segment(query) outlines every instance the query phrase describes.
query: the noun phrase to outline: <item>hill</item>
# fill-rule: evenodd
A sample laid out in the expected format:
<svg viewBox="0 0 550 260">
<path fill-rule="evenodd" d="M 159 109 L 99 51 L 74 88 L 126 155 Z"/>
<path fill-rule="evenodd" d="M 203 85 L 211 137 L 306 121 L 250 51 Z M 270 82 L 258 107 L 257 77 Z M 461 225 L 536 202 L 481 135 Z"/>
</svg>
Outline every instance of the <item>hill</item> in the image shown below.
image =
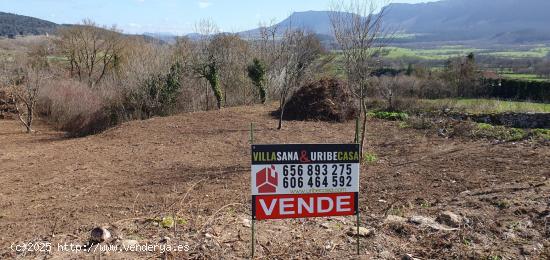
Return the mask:
<svg viewBox="0 0 550 260">
<path fill-rule="evenodd" d="M 148 37 L 153 38 L 165 43 L 172 44 L 176 43 L 177 37 L 177 36 L 171 33 L 165 32 L 157 32 L 153 33 L 149 32 L 146 32 L 142 34 L 144 37 Z"/>
<path fill-rule="evenodd" d="M 413 4 L 405 4 L 401 3 L 391 4 L 385 7 L 387 11 L 384 21 L 385 26 L 395 30 L 416 36 L 407 41 L 444 41 L 467 40 L 490 40 L 494 42 L 508 42 L 513 43 L 550 41 L 550 15 L 547 14 L 550 9 L 550 1 L 542 0 L 444 0 L 436 2 Z M 307 11 L 305 12 L 296 12 L 276 25 L 282 33 L 285 28 L 293 27 L 309 30 L 321 35 L 332 35 L 330 19 L 331 11 Z M 244 31 L 240 35 L 252 37 L 259 35 L 259 29 Z"/>
<path fill-rule="evenodd" d="M 273 26 L 278 28 L 280 35 L 288 28 L 298 28 L 313 32 L 320 35 L 332 35 L 332 27 L 329 16 L 330 18 L 331 11 L 307 11 L 303 12 L 294 12 L 288 17 L 282 21 Z M 254 29 L 252 30 L 246 31 L 239 33 L 241 35 L 245 37 L 257 37 L 260 33 L 260 29 Z"/>
<path fill-rule="evenodd" d="M 550 41 L 550 17 L 547 12 L 550 8 L 550 1 L 542 0 L 486 0 L 482 1 L 472 0 L 445 0 L 436 2 L 415 4 L 392 4 L 387 7 L 388 13 L 385 19 L 387 25 L 397 27 L 408 33 L 413 33 L 421 35 L 416 39 L 429 40 L 463 40 L 490 39 L 509 42 L 532 41 Z M 499 37 L 503 34 L 507 37 Z"/>
<path fill-rule="evenodd" d="M 31 17 L 25 16 L 2 12 L 0 12 L 0 36 L 7 37 L 12 37 L 20 35 L 42 35 L 54 32 L 59 25 L 55 23 Z"/>
</svg>

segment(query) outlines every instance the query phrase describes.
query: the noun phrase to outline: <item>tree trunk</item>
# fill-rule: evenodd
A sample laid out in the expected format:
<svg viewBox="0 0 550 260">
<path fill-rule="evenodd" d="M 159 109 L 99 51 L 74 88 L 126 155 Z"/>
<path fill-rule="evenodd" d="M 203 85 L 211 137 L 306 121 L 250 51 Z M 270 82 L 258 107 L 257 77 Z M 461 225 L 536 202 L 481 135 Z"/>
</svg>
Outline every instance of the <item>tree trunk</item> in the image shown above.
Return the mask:
<svg viewBox="0 0 550 260">
<path fill-rule="evenodd" d="M 393 99 L 392 101 L 393 97 L 393 95 L 394 94 L 390 93 L 388 103 L 389 101 L 388 105 L 389 111 L 393 111 Z"/>
<path fill-rule="evenodd" d="M 284 112 L 286 104 L 286 100 L 284 99 L 283 99 L 281 104 L 280 107 L 280 112 L 279 117 L 278 128 L 276 129 L 281 130 L 282 128 L 282 124 Z"/>
<path fill-rule="evenodd" d="M 363 158 L 365 147 L 366 134 L 367 126 L 367 113 L 366 100 L 364 96 L 365 87 L 363 83 L 361 83 L 360 90 L 360 111 L 362 112 L 363 118 L 362 126 L 361 131 L 360 153 L 360 160 L 364 159 Z"/>
<path fill-rule="evenodd" d="M 360 150 L 361 151 L 360 158 L 361 160 L 363 157 L 363 156 L 365 148 L 366 133 L 367 127 L 367 111 L 365 110 L 364 109 L 363 118 L 361 133 L 361 137 Z"/>
<path fill-rule="evenodd" d="M 281 130 L 282 128 L 282 124 L 283 118 L 284 108 L 281 108 L 281 111 L 279 117 L 278 128 L 276 129 Z"/>
<path fill-rule="evenodd" d="M 209 109 L 209 97 L 208 93 L 209 87 L 206 83 L 205 88 L 205 93 L 206 107 L 206 111 L 210 110 Z"/>
</svg>

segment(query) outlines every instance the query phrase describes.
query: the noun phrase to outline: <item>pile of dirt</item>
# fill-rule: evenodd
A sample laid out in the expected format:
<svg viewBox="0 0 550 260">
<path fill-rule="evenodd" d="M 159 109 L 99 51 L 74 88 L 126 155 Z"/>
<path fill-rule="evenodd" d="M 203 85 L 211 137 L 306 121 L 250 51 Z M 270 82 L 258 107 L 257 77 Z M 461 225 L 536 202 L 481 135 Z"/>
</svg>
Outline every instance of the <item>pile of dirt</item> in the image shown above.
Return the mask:
<svg viewBox="0 0 550 260">
<path fill-rule="evenodd" d="M 332 121 L 342 122 L 356 118 L 359 113 L 357 102 L 354 99 L 350 90 L 343 81 L 335 79 L 321 79 L 321 80 L 310 83 L 300 88 L 291 98 L 286 105 L 283 117 L 284 120 L 298 120 L 302 121 L 307 120 Z M 279 110 L 274 113 L 279 116 Z"/>
<path fill-rule="evenodd" d="M 0 119 L 9 118 L 10 115 L 16 113 L 15 101 L 14 100 L 5 90 L 0 90 Z"/>
</svg>

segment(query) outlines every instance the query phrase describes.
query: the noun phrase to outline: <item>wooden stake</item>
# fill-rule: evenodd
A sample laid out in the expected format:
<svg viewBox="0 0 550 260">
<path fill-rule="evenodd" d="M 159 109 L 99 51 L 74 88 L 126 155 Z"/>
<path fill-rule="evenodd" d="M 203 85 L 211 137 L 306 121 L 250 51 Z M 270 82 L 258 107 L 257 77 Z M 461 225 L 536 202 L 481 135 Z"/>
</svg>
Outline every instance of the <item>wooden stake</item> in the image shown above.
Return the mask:
<svg viewBox="0 0 550 260">
<path fill-rule="evenodd" d="M 251 259 L 254 259 L 255 251 L 255 220 L 253 215 L 251 211 Z M 254 143 L 254 125 L 252 122 L 250 125 L 250 144 L 253 145 Z M 252 195 L 252 200 L 254 200 L 254 198 Z"/>
</svg>

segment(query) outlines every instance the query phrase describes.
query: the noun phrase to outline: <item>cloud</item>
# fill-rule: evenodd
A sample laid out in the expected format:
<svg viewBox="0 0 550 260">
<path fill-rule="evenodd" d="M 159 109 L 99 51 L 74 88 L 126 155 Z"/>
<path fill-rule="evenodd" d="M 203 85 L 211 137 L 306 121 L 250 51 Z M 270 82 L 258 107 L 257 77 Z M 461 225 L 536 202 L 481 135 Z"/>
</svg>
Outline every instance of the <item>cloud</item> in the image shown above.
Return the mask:
<svg viewBox="0 0 550 260">
<path fill-rule="evenodd" d="M 208 1 L 210 0 L 200 0 L 198 4 L 201 9 L 202 7 L 202 9 L 210 7 L 212 4 L 212 3 Z"/>
</svg>

